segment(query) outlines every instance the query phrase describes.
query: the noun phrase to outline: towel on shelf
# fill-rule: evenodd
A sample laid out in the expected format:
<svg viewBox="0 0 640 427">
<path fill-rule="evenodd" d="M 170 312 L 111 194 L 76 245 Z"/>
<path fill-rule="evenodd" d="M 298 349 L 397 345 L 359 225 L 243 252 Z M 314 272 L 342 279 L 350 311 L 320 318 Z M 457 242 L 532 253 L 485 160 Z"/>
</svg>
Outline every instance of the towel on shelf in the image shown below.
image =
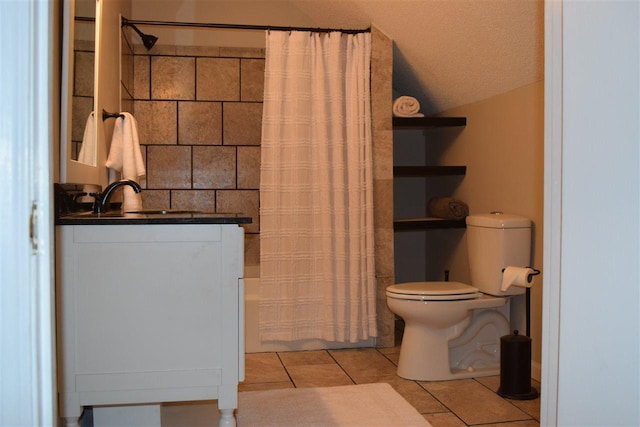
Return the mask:
<svg viewBox="0 0 640 427">
<path fill-rule="evenodd" d="M 108 158 L 105 165 L 117 172 L 121 172 L 121 178 L 138 181 L 139 177 L 144 176 L 146 172 L 140 148 L 137 127 L 137 121 L 130 113 L 124 112 L 122 117 L 117 118 L 115 124 Z M 124 191 L 123 210 L 128 211 L 142 209 L 142 200 L 140 194 L 136 194 L 130 186 L 124 186 Z"/>
<path fill-rule="evenodd" d="M 428 214 L 432 217 L 454 220 L 461 220 L 468 216 L 469 212 L 468 206 L 462 201 L 449 197 L 437 197 L 429 200 L 428 205 Z"/>
<path fill-rule="evenodd" d="M 393 104 L 393 112 L 394 116 L 399 117 L 424 117 L 424 114 L 420 113 L 420 105 L 419 101 L 415 98 L 410 96 L 401 96 L 395 100 Z"/>
<path fill-rule="evenodd" d="M 94 119 L 95 115 L 93 111 L 89 115 L 87 119 L 85 127 L 81 146 L 80 151 L 78 155 L 78 162 L 87 164 L 91 165 L 95 165 L 96 142 L 95 137 L 96 136 L 95 123 Z"/>
</svg>

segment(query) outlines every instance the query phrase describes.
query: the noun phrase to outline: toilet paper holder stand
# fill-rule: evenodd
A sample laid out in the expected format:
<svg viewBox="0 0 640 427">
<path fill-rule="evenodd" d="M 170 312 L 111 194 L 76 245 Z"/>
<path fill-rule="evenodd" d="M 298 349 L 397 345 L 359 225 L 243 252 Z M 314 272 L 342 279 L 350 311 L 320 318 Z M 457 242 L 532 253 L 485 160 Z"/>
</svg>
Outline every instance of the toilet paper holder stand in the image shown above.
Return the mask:
<svg viewBox="0 0 640 427">
<path fill-rule="evenodd" d="M 531 294 L 531 290 L 528 286 L 526 289 L 526 300 L 525 305 L 526 311 L 525 316 L 526 332 L 526 336 L 530 336 L 530 316 Z M 533 277 L 540 274 L 540 270 L 536 269 L 532 267 L 525 267 L 530 268 L 534 271 L 528 275 L 526 280 L 530 283 Z M 502 270 L 503 274 L 506 268 L 503 268 Z"/>
</svg>

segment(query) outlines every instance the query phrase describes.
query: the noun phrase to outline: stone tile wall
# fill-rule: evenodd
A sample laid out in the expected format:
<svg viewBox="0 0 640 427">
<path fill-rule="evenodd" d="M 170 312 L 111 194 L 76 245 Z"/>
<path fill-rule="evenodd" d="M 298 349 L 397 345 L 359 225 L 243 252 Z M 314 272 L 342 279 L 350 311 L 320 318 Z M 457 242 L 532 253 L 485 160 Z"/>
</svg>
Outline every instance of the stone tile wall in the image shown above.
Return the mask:
<svg viewBox="0 0 640 427">
<path fill-rule="evenodd" d="M 237 49 L 167 46 L 156 46 L 150 52 L 136 47 L 134 58 L 133 110 L 138 122 L 141 147 L 146 160 L 147 174 L 142 182 L 144 207 L 148 209 L 196 209 L 219 212 L 240 212 L 253 218 L 252 224 L 245 226 L 247 263 L 258 263 L 260 145 L 264 64 L 264 49 Z"/>
<path fill-rule="evenodd" d="M 393 200 L 393 139 L 392 116 L 392 95 L 393 41 L 374 26 L 372 26 L 371 81 L 372 125 L 374 176 L 374 209 L 376 260 L 377 300 L 376 308 L 378 336 L 376 342 L 378 347 L 391 347 L 395 346 L 394 314 L 387 308 L 385 288 L 395 283 L 394 255 Z"/>
</svg>

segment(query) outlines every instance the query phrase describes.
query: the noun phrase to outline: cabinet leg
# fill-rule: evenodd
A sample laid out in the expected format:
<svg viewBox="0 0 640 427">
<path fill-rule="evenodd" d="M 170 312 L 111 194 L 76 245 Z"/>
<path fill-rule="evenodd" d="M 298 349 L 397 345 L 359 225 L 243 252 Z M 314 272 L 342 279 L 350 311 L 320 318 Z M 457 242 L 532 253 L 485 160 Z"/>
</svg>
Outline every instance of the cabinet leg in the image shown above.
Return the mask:
<svg viewBox="0 0 640 427">
<path fill-rule="evenodd" d="M 80 427 L 79 420 L 79 418 L 77 417 L 68 417 L 62 419 L 64 427 Z"/>
<path fill-rule="evenodd" d="M 234 416 L 233 415 L 233 409 L 220 409 L 221 415 L 219 421 L 219 427 L 236 427 L 236 420 Z"/>
</svg>

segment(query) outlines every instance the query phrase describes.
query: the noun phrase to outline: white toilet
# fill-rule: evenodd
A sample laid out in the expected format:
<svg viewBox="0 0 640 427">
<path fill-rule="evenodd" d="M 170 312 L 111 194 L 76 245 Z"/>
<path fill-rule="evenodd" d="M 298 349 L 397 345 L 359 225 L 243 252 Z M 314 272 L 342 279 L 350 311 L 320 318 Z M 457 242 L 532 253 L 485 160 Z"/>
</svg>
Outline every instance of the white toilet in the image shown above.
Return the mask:
<svg viewBox="0 0 640 427">
<path fill-rule="evenodd" d="M 503 271 L 507 266 L 524 267 L 530 265 L 531 220 L 520 216 L 495 212 L 488 214 L 471 215 L 467 217 L 467 245 L 470 274 L 472 286 L 457 282 L 419 282 L 396 284 L 386 289 L 387 303 L 390 310 L 404 320 L 405 326 L 397 372 L 399 376 L 413 380 L 447 380 L 500 374 L 500 337 L 510 334 L 508 315 L 507 297 L 524 293 L 525 287 L 512 286 L 506 291 L 501 291 Z"/>
</svg>

